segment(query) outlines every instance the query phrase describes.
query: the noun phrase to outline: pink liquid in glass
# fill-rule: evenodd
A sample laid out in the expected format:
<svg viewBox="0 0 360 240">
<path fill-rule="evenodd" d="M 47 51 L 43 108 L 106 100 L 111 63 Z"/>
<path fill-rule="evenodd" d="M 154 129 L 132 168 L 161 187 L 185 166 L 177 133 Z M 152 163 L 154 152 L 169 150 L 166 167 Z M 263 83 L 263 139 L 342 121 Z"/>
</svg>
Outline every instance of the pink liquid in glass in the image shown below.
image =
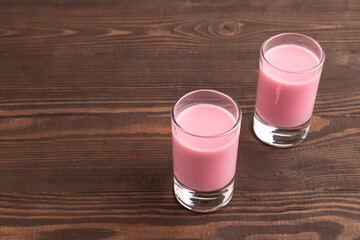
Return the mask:
<svg viewBox="0 0 360 240">
<path fill-rule="evenodd" d="M 312 114 L 321 73 L 321 69 L 313 71 L 307 71 L 316 67 L 320 62 L 319 58 L 307 48 L 291 44 L 285 44 L 271 48 L 264 54 L 268 62 L 263 60 L 260 62 L 256 103 L 256 110 L 264 121 L 278 127 L 294 127 L 302 125 L 309 120 Z"/>
<path fill-rule="evenodd" d="M 195 190 L 204 192 L 217 190 L 227 185 L 233 178 L 235 174 L 240 126 L 238 126 L 228 134 L 220 135 L 231 129 L 235 124 L 235 118 L 226 110 L 218 106 L 207 104 L 198 104 L 187 108 L 180 113 L 176 119 L 177 122 L 186 133 L 177 128 L 173 125 L 173 156 L 174 172 L 176 176 L 184 185 Z M 187 133 L 191 133 L 200 136 L 195 136 Z"/>
</svg>

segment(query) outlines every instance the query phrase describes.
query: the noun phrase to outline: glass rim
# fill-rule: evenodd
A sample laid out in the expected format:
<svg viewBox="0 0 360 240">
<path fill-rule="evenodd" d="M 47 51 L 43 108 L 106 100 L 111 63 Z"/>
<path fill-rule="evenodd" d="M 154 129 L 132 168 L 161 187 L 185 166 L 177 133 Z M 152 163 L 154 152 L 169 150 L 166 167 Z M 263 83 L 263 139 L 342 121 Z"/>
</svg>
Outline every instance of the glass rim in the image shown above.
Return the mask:
<svg viewBox="0 0 360 240">
<path fill-rule="evenodd" d="M 260 51 L 261 58 L 263 58 L 266 62 L 268 64 L 272 67 L 279 71 L 287 73 L 296 74 L 303 74 L 311 72 L 321 68 L 324 63 L 325 59 L 325 53 L 321 46 L 317 41 L 310 37 L 306 35 L 297 33 L 282 33 L 271 37 L 266 40 L 262 45 Z M 316 66 L 304 71 L 291 71 L 285 70 L 275 66 L 271 63 L 268 60 L 265 56 L 265 54 L 264 47 L 271 41 L 276 38 L 284 36 L 289 36 L 287 35 L 291 35 L 307 39 L 314 43 L 319 49 L 321 53 L 321 58 L 319 62 Z"/>
<path fill-rule="evenodd" d="M 196 137 L 201 138 L 216 138 L 224 136 L 232 132 L 240 124 L 242 117 L 242 112 L 240 107 L 238 103 L 229 96 L 221 92 L 215 90 L 207 89 L 201 89 L 193 91 L 192 91 L 184 95 L 179 99 L 176 101 L 172 108 L 171 113 L 171 119 L 180 130 L 186 134 Z M 187 97 L 192 94 L 198 93 L 199 92 L 211 92 L 217 94 L 230 100 L 236 107 L 239 113 L 235 122 L 233 126 L 228 130 L 224 132 L 214 135 L 200 135 L 192 133 L 186 130 L 182 127 L 180 125 L 176 120 L 174 114 L 174 110 L 178 103 L 186 97 Z"/>
</svg>

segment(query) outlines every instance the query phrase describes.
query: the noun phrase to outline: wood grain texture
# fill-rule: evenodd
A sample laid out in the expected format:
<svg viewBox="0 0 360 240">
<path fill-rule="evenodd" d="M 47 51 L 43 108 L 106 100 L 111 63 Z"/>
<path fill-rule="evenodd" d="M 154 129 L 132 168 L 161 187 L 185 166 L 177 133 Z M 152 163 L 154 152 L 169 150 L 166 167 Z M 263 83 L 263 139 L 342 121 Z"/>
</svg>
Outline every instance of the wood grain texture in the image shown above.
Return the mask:
<svg viewBox="0 0 360 240">
<path fill-rule="evenodd" d="M 3 239 L 13 239 L 14 234 L 20 239 L 34 238 L 39 239 L 134 239 L 140 239 L 149 236 L 154 239 L 271 239 L 283 238 L 290 239 L 354 239 L 360 231 L 358 220 L 360 216 L 359 191 L 313 191 L 291 192 L 270 192 L 262 193 L 237 191 L 228 206 L 214 213 L 208 214 L 201 214 L 193 213 L 179 206 L 175 201 L 172 192 L 163 192 L 159 193 L 149 192 L 114 193 L 48 194 L 0 194 L 0 209 L 3 213 L 0 220 Z"/>
<path fill-rule="evenodd" d="M 360 2 L 356 0 L 321 1 L 247 1 L 208 1 L 194 0 L 178 1 L 156 0 L 150 1 L 80 0 L 50 1 L 1 0 L 0 5 L 0 239 L 273 239 L 360 239 L 360 10 Z M 172 191 L 172 169 L 170 111 L 175 101 L 187 92 L 201 88 L 208 88 L 221 91 L 233 97 L 240 105 L 244 113 L 239 148 L 234 197 L 228 206 L 212 214 L 199 215 L 184 209 L 177 203 Z M 289 149 L 276 149 L 260 143 L 251 131 L 257 83 L 259 51 L 261 45 L 268 37 L 283 32 L 299 32 L 315 38 L 325 50 L 326 58 L 308 138 L 299 146 Z"/>
</svg>

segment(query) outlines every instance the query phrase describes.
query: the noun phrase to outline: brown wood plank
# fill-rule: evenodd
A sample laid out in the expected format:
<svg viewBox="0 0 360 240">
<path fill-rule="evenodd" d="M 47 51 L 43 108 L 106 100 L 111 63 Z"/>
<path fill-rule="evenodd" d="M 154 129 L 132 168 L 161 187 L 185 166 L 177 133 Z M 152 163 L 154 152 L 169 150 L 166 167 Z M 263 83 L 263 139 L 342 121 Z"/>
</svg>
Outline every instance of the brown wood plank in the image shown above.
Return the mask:
<svg viewBox="0 0 360 240">
<path fill-rule="evenodd" d="M 360 234 L 358 221 L 360 217 L 360 197 L 358 191 L 331 191 L 271 192 L 265 193 L 237 191 L 234 197 L 227 207 L 210 214 L 200 214 L 191 212 L 179 206 L 175 201 L 172 192 L 153 193 L 149 192 L 117 193 L 108 193 L 96 194 L 90 193 L 72 194 L 0 194 L 0 210 L 2 214 L 0 219 L 2 239 L 68 239 L 165 239 L 305 239 L 353 239 Z"/>
<path fill-rule="evenodd" d="M 0 142 L 4 147 L 0 152 L 0 192 L 15 191 L 19 192 L 46 191 L 74 192 L 131 191 L 152 191 L 156 192 L 169 190 L 172 186 L 172 172 L 171 139 L 169 123 L 169 114 L 166 109 L 163 113 L 128 113 L 108 114 L 100 113 L 92 115 L 46 116 L 35 118 L 33 122 L 18 118 L 4 120 Z M 308 138 L 299 146 L 289 149 L 277 149 L 264 145 L 257 140 L 251 128 L 253 114 L 246 114 L 243 119 L 238 158 L 236 186 L 237 190 L 290 191 L 296 189 L 360 189 L 360 165 L 358 160 L 360 153 L 359 143 L 360 141 L 359 118 L 355 117 L 338 118 L 313 116 L 312 129 Z"/>
</svg>

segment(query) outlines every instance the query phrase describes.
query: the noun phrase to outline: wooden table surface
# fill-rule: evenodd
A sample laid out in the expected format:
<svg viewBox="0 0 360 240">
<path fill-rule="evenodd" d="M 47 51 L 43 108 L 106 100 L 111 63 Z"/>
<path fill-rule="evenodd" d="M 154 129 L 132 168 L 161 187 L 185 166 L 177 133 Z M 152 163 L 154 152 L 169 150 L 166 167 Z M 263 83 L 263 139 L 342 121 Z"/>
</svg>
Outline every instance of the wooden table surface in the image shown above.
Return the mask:
<svg viewBox="0 0 360 240">
<path fill-rule="evenodd" d="M 53 1 L 43 0 L 1 0 L 0 5 L 0 239 L 266 239 L 360 239 L 360 0 L 253 1 L 217 0 L 212 1 L 192 0 L 179 1 L 157 0 L 146 1 L 92 0 Z M 228 94 L 239 103 L 244 113 L 239 148 L 234 196 L 225 208 L 210 214 L 198 214 L 180 207 L 173 194 L 170 110 L 175 101 L 187 92 L 202 88 L 214 89 Z M 259 52 L 262 43 L 269 37 L 282 32 L 297 32 L 311 36 L 319 42 L 326 52 L 326 59 L 311 123 L 311 132 L 303 143 L 291 149 L 278 149 L 262 144 L 253 134 L 252 121 L 256 92 Z"/>
</svg>

